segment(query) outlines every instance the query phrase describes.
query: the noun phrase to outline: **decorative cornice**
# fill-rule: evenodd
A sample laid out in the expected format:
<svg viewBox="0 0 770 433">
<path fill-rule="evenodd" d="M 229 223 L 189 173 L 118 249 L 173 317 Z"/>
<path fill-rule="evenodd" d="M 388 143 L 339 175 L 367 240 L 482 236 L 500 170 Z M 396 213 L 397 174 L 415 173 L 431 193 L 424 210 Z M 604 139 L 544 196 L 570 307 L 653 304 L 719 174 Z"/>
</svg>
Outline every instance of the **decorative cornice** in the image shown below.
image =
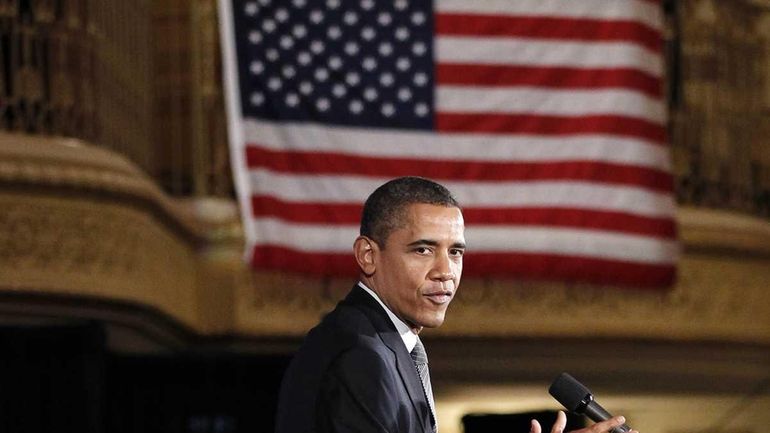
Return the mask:
<svg viewBox="0 0 770 433">
<path fill-rule="evenodd" d="M 167 197 L 130 162 L 114 153 L 75 140 L 0 133 L 0 290 L 21 293 L 94 297 L 142 303 L 161 310 L 188 326 L 204 329 L 200 324 L 197 245 L 203 242 L 204 233 L 194 219 Z"/>
<path fill-rule="evenodd" d="M 233 222 L 234 209 L 226 203 L 208 203 L 195 214 L 196 203 L 187 203 L 184 207 L 166 197 L 146 176 L 120 156 L 76 141 L 0 134 L 0 291 L 73 296 L 138 303 L 154 308 L 201 335 L 238 335 L 256 338 L 299 338 L 348 291 L 353 282 L 348 279 L 319 280 L 298 275 L 251 271 L 242 263 L 242 235 Z M 629 338 L 770 343 L 770 222 L 726 211 L 680 208 L 678 218 L 683 251 L 679 267 L 679 280 L 671 290 L 647 290 L 560 283 L 473 279 L 464 280 L 443 327 L 426 331 L 426 336 L 461 338 L 515 338 L 538 337 L 561 338 Z"/>
<path fill-rule="evenodd" d="M 644 338 L 669 340 L 722 341 L 770 343 L 770 243 L 770 221 L 725 211 L 689 208 L 681 208 L 678 215 L 680 236 L 683 246 L 676 285 L 668 290 L 638 289 L 536 281 L 465 279 L 442 327 L 435 330 L 427 330 L 425 334 L 446 337 L 561 337 Z M 319 281 L 313 278 L 265 272 L 244 273 L 236 300 L 236 327 L 248 333 L 270 335 L 302 335 L 345 294 L 352 282 L 346 280 Z"/>
<path fill-rule="evenodd" d="M 678 213 L 679 236 L 685 251 L 694 253 L 760 259 L 770 259 L 770 221 L 749 215 L 735 212 L 715 209 L 684 207 L 679 207 Z"/>
<path fill-rule="evenodd" d="M 59 192 L 75 191 L 81 194 L 104 194 L 116 200 L 128 197 L 137 200 L 154 209 L 166 223 L 176 225 L 175 230 L 181 230 L 193 238 L 202 238 L 205 233 L 195 219 L 165 195 L 149 178 L 127 159 L 115 153 L 86 143 L 77 139 L 35 136 L 0 132 L 0 184 L 5 188 L 17 188 L 24 187 Z"/>
</svg>

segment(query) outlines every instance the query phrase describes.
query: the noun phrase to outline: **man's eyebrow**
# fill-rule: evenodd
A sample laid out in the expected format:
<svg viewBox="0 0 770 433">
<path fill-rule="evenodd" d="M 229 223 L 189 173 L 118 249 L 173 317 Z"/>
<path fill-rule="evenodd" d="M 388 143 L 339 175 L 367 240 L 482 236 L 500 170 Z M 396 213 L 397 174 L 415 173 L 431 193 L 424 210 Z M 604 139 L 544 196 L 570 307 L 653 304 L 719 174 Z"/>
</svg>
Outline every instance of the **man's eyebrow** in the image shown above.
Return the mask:
<svg viewBox="0 0 770 433">
<path fill-rule="evenodd" d="M 424 245 L 433 246 L 438 246 L 438 242 L 434 240 L 424 239 L 419 239 L 408 244 L 407 246 L 411 247 L 412 246 Z"/>
<path fill-rule="evenodd" d="M 410 247 L 422 245 L 433 246 L 437 246 L 440 244 L 437 241 L 428 239 L 419 239 L 408 244 L 407 246 Z M 457 242 L 452 244 L 451 248 L 459 248 L 464 249 L 466 248 L 466 244 L 462 242 Z"/>
</svg>

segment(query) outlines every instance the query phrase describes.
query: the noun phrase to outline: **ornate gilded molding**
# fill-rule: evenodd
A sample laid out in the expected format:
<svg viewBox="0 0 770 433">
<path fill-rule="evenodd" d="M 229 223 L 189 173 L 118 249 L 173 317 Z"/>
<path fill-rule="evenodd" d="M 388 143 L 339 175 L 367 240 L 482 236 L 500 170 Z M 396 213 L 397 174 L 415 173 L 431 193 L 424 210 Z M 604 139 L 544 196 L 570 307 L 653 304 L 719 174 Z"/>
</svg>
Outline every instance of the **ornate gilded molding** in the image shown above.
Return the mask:
<svg viewBox="0 0 770 433">
<path fill-rule="evenodd" d="M 137 199 L 154 207 L 192 236 L 202 236 L 203 232 L 195 219 L 166 197 L 164 193 L 142 172 L 124 157 L 110 151 L 90 145 L 78 139 L 62 138 L 53 138 L 20 134 L 0 133 L 0 182 L 5 188 L 26 186 L 36 188 L 57 188 L 64 190 L 109 194 Z"/>
<path fill-rule="evenodd" d="M 204 239 L 204 233 L 192 217 L 163 195 L 161 191 L 127 160 L 112 153 L 75 140 L 0 134 L 0 290 L 5 291 L 92 297 L 134 302 L 157 308 L 188 326 L 199 327 L 197 246 Z"/>
<path fill-rule="evenodd" d="M 770 222 L 730 212 L 683 208 L 679 212 L 680 236 L 684 247 L 679 267 L 679 278 L 675 286 L 665 291 L 561 283 L 470 279 L 464 280 L 443 326 L 425 334 L 448 337 L 563 337 L 644 338 L 669 340 L 722 341 L 770 343 L 770 242 Z M 349 280 L 320 281 L 299 276 L 260 272 L 250 275 L 244 270 L 236 297 L 236 327 L 246 334 L 302 336 L 352 286 Z"/>
</svg>

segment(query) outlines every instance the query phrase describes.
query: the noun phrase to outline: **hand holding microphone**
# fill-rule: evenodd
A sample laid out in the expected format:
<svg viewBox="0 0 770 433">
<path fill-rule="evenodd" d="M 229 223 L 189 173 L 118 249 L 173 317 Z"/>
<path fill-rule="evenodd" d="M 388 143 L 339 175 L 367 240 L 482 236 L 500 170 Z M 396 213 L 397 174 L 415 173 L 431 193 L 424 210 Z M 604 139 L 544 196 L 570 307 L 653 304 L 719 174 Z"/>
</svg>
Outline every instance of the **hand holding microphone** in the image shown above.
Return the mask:
<svg viewBox="0 0 770 433">
<path fill-rule="evenodd" d="M 568 433 L 604 433 L 613 431 L 625 422 L 625 418 L 621 416 L 618 416 L 602 422 L 599 422 L 589 427 L 582 429 L 572 431 Z M 567 417 L 563 411 L 558 411 L 557 418 L 553 425 L 550 433 L 563 433 L 567 423 Z M 531 422 L 531 426 L 530 433 L 542 433 L 542 428 L 537 420 L 533 419 Z M 629 433 L 639 433 L 635 430 L 630 430 Z"/>
<path fill-rule="evenodd" d="M 614 417 L 596 402 L 590 390 L 567 373 L 562 373 L 552 384 L 549 389 L 549 393 L 560 403 L 571 412 L 585 415 L 597 423 L 592 426 L 574 432 L 577 433 L 601 433 L 605 432 L 616 433 L 639 433 L 625 424 L 625 418 L 621 416 Z M 566 425 L 566 415 L 560 411 L 550 433 L 562 433 Z M 542 433 L 538 422 L 533 419 L 531 433 Z"/>
</svg>

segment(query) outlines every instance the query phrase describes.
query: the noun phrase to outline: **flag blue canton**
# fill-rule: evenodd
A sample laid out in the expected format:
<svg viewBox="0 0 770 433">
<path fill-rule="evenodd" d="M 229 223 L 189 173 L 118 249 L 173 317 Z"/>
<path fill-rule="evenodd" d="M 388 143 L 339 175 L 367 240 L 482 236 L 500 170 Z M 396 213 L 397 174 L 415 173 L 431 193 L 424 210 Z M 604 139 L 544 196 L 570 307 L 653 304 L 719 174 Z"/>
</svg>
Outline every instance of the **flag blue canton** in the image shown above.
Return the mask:
<svg viewBox="0 0 770 433">
<path fill-rule="evenodd" d="M 234 17 L 242 110 L 245 117 L 291 121 L 313 121 L 336 125 L 385 127 L 415 129 L 431 129 L 433 125 L 434 99 L 432 1 L 396 0 L 391 2 L 328 0 L 324 1 L 294 0 L 242 0 L 234 2 Z"/>
</svg>

